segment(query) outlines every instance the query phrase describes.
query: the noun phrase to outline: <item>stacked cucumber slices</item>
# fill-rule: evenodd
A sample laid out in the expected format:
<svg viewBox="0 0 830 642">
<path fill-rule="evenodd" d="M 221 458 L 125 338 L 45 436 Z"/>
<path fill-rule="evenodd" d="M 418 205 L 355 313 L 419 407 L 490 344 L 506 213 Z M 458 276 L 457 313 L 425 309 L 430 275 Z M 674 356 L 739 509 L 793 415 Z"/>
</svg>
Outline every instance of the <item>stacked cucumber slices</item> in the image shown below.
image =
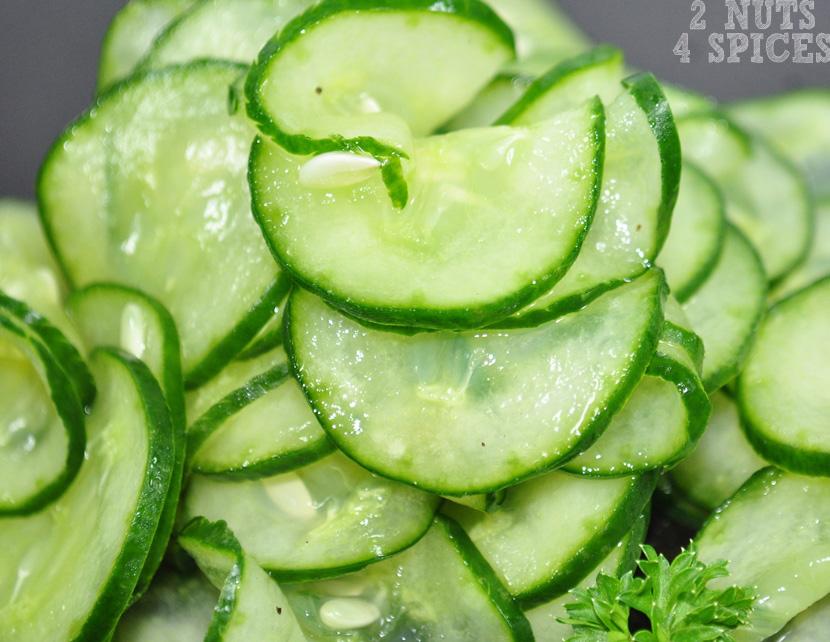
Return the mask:
<svg viewBox="0 0 830 642">
<path fill-rule="evenodd" d="M 131 0 L 115 19 L 104 42 L 96 103 L 56 140 L 39 173 L 37 205 L 0 201 L 0 639 L 12 641 L 508 641 L 621 640 L 625 637 L 579 637 L 568 592 L 635 569 L 654 503 L 700 529 L 694 549 L 704 563 L 727 560 L 731 576 L 712 575 L 714 586 L 746 585 L 758 596 L 754 608 L 715 641 L 812 640 L 828 621 L 830 492 L 830 251 L 830 96 L 818 91 L 725 107 L 627 68 L 621 51 L 587 41 L 542 0 L 285 0 Z"/>
</svg>

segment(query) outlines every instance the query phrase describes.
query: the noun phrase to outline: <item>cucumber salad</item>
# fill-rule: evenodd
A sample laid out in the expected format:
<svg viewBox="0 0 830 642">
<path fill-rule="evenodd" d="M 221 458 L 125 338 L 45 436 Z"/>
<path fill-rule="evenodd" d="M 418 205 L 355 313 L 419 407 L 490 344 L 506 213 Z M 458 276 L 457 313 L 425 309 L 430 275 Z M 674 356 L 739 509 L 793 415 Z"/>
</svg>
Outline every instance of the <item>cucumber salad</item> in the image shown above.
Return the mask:
<svg viewBox="0 0 830 642">
<path fill-rule="evenodd" d="M 104 38 L 95 102 L 56 140 L 39 170 L 36 204 L 0 199 L 0 640 L 7 642 L 502 642 L 815 642 L 830 638 L 830 92 L 820 89 L 725 105 L 629 67 L 620 49 L 592 43 L 544 0 L 129 0 Z M 660 540 L 667 529 L 683 542 L 680 551 Z"/>
</svg>

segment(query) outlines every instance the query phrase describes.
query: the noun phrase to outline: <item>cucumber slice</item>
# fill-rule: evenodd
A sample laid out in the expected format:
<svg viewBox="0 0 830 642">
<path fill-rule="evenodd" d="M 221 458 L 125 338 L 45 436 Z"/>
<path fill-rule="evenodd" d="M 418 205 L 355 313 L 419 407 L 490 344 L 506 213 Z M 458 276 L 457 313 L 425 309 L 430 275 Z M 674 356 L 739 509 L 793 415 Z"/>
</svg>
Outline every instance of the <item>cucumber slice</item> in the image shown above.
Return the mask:
<svg viewBox="0 0 830 642">
<path fill-rule="evenodd" d="M 225 477 L 255 479 L 285 472 L 313 462 L 330 453 L 333 446 L 310 409 L 301 389 L 291 374 L 284 350 L 278 349 L 259 358 L 231 363 L 217 378 L 189 395 L 189 415 L 195 419 L 187 430 L 191 469 L 198 473 L 221 475 Z"/>
<path fill-rule="evenodd" d="M 710 111 L 716 108 L 717 104 L 715 100 L 709 97 L 686 88 L 663 82 L 662 85 L 664 92 L 668 99 L 674 116 L 678 119 L 693 114 Z"/>
<path fill-rule="evenodd" d="M 269 320 L 251 342 L 237 357 L 238 360 L 247 360 L 259 357 L 283 345 L 284 315 L 285 306 L 288 296 L 275 307 Z"/>
<path fill-rule="evenodd" d="M 506 494 L 506 490 L 501 490 L 495 492 L 476 495 L 470 495 L 461 497 L 445 496 L 444 499 L 468 508 L 484 512 L 489 512 L 498 509 L 504 501 Z"/>
<path fill-rule="evenodd" d="M 821 197 L 830 197 L 830 109 L 830 91 L 824 88 L 812 88 L 731 105 L 729 114 L 746 127 L 758 132 L 775 145 L 778 151 L 798 164 L 805 173 L 815 194 Z"/>
<path fill-rule="evenodd" d="M 139 64 L 139 69 L 143 70 L 185 63 L 203 59 L 224 59 L 249 64 L 254 60 L 261 47 L 292 18 L 313 4 L 312 0 L 199 0 L 167 25 L 156 38 Z"/>
<path fill-rule="evenodd" d="M 256 481 L 229 481 L 197 475 L 193 477 L 184 502 L 183 517 L 205 516 L 210 520 L 226 520 L 246 549 L 263 567 L 280 580 L 301 580 L 332 576 L 360 568 L 404 549 L 419 539 L 428 528 L 438 503 L 437 498 L 399 484 L 373 476 L 339 454 L 333 454 L 311 465 L 292 472 Z"/>
<path fill-rule="evenodd" d="M 530 642 L 533 638 L 528 622 L 487 563 L 460 527 L 450 519 L 439 515 L 423 538 L 411 548 L 399 555 L 354 574 L 335 580 L 287 586 L 286 593 L 308 640 L 314 642 L 336 642 L 340 641 L 369 642 L 382 639 L 397 642 L 436 640 L 451 640 L 459 642 L 502 641 Z"/>
<path fill-rule="evenodd" d="M 742 431 L 737 407 L 730 397 L 719 392 L 712 395 L 712 412 L 709 424 L 695 451 L 670 472 L 673 490 L 681 492 L 688 500 L 709 511 L 713 510 L 731 496 L 753 473 L 767 465 L 753 450 Z"/>
<path fill-rule="evenodd" d="M 201 575 L 183 576 L 162 571 L 154 580 L 148 592 L 126 612 L 119 622 L 112 642 L 202 642 L 210 625 L 214 609 L 219 597 L 218 591 Z"/>
<path fill-rule="evenodd" d="M 522 58 L 550 58 L 550 65 L 555 59 L 574 55 L 590 47 L 590 41 L 559 7 L 549 0 L 487 0 L 489 4 L 515 32 L 517 54 Z"/>
<path fill-rule="evenodd" d="M 98 91 L 102 92 L 112 85 L 130 75 L 152 44 L 157 35 L 163 30 L 166 25 L 190 6 L 194 0 L 130 0 L 114 18 L 107 31 L 103 40 L 98 72 Z"/>
<path fill-rule="evenodd" d="M 805 474 L 830 476 L 830 446 L 827 439 L 830 410 L 830 286 L 830 275 L 784 300 L 772 308 L 758 333 L 757 339 L 738 382 L 737 397 L 747 436 L 755 449 L 767 460 L 781 467 Z"/>
<path fill-rule="evenodd" d="M 302 290 L 294 290 L 288 304 L 287 347 L 296 373 L 323 427 L 339 448 L 369 470 L 444 495 L 470 495 L 498 490 L 556 466 L 591 444 L 602 432 L 641 377 L 653 353 L 662 322 L 661 300 L 664 286 L 661 272 L 651 272 L 630 284 L 614 290 L 581 311 L 533 329 L 404 335 L 368 328 L 328 307 L 323 301 Z"/>
<path fill-rule="evenodd" d="M 185 412 L 179 339 L 175 324 L 169 312 L 156 300 L 137 290 L 114 284 L 93 284 L 73 293 L 67 302 L 67 308 L 86 345 L 91 349 L 102 346 L 117 347 L 143 361 L 162 388 L 172 420 L 172 435 L 174 460 L 168 495 L 154 540 L 135 592 L 138 597 L 146 591 L 164 556 L 174 525 L 182 484 L 185 450 Z"/>
<path fill-rule="evenodd" d="M 597 480 L 555 472 L 509 489 L 504 502 L 497 512 L 487 514 L 448 504 L 443 507 L 464 529 L 511 593 L 525 609 L 550 601 L 572 588 L 603 560 L 632 527 L 642 512 L 656 486 L 656 474 L 615 479 Z M 556 528 L 561 523 L 567 523 L 567 528 Z"/>
<path fill-rule="evenodd" d="M 61 496 L 76 476 L 82 464 L 86 438 L 83 408 L 71 381 L 52 352 L 39 340 L 28 333 L 6 314 L 6 308 L 0 298 L 0 424 L 3 428 L 0 438 L 0 517 L 30 514 L 42 509 Z"/>
<path fill-rule="evenodd" d="M 679 194 L 672 218 L 672 225 L 665 243 L 658 257 L 658 262 L 665 272 L 667 281 L 674 296 L 681 302 L 686 300 L 699 289 L 712 273 L 721 254 L 726 234 L 726 219 L 725 202 L 716 184 L 703 172 L 690 162 L 684 162 Z"/>
<path fill-rule="evenodd" d="M 772 293 L 773 300 L 779 300 L 830 274 L 830 198 L 816 204 L 816 225 L 812 247 L 805 262 L 775 287 Z"/>
<path fill-rule="evenodd" d="M 496 76 L 468 105 L 451 119 L 441 130 L 449 132 L 464 129 L 489 126 L 523 95 L 534 78 L 524 73 L 507 72 L 503 71 Z"/>
<path fill-rule="evenodd" d="M 766 276 L 759 258 L 754 248 L 736 228 L 729 224 L 720 258 L 711 275 L 691 298 L 683 304 L 683 309 L 696 333 L 702 338 L 705 348 L 705 357 L 703 367 L 703 381 L 708 392 L 714 391 L 731 381 L 740 371 L 751 347 L 755 332 L 766 310 Z"/>
<path fill-rule="evenodd" d="M 754 587 L 758 596 L 748 624 L 732 633 L 737 642 L 758 642 L 780 630 L 790 619 L 830 592 L 830 567 L 826 562 L 830 554 L 830 540 L 826 537 L 824 525 L 830 520 L 830 480 L 796 476 L 773 468 L 766 468 L 755 474 L 735 495 L 716 511 L 696 538 L 700 559 L 707 564 L 722 558 L 729 561 L 729 576 L 712 581 L 712 588 L 725 588 L 732 585 Z"/>
<path fill-rule="evenodd" d="M 527 128 L 496 128 L 469 130 L 417 140 L 413 156 L 415 169 L 410 184 L 413 199 L 402 212 L 391 207 L 379 176 L 367 177 L 357 185 L 320 188 L 304 186 L 301 176 L 311 160 L 293 155 L 259 137 L 251 153 L 251 185 L 255 214 L 276 257 L 298 282 L 349 313 L 375 322 L 416 327 L 449 328 L 476 328 L 505 316 L 534 299 L 562 275 L 576 256 L 596 206 L 602 162 L 604 121 L 602 105 L 595 99 L 552 120 Z M 471 156 L 480 162 L 470 165 Z"/>
<path fill-rule="evenodd" d="M 647 372 L 623 407 L 613 418 L 609 427 L 596 443 L 565 465 L 564 469 L 570 472 L 595 477 L 610 477 L 642 473 L 651 470 L 666 470 L 682 460 L 690 453 L 704 431 L 710 410 L 710 403 L 693 361 L 683 345 L 675 342 L 674 332 L 664 332 Z"/>
<path fill-rule="evenodd" d="M 586 589 L 595 584 L 597 576 L 601 573 L 608 575 L 620 577 L 635 567 L 636 561 L 641 556 L 641 546 L 644 541 L 649 521 L 648 509 L 637 521 L 629 532 L 597 567 L 582 580 L 574 589 Z M 532 627 L 536 642 L 564 642 L 573 632 L 572 627 L 561 623 L 558 619 L 567 617 L 565 605 L 573 601 L 569 591 L 549 602 L 528 610 L 525 614 Z"/>
<path fill-rule="evenodd" d="M 179 538 L 180 545 L 191 555 L 208 578 L 221 593 L 204 640 L 219 642 L 301 642 L 306 641 L 281 589 L 243 550 L 240 544 L 224 522 L 212 523 L 202 518 L 198 518 L 186 526 Z"/>
<path fill-rule="evenodd" d="M 830 597 L 826 597 L 812 606 L 792 620 L 784 629 L 777 634 L 769 638 L 767 642 L 815 642 L 822 639 L 830 628 Z"/>
<path fill-rule="evenodd" d="M 813 214 L 810 196 L 804 179 L 791 163 L 773 151 L 769 145 L 745 131 L 722 114 L 714 111 L 690 115 L 678 121 L 684 156 L 704 168 L 721 188 L 726 200 L 728 217 L 752 242 L 758 250 L 770 281 L 775 282 L 800 265 L 809 249 L 813 225 Z"/>
<path fill-rule="evenodd" d="M 279 274 L 250 214 L 249 197 L 246 179 L 247 152 L 253 133 L 241 114 L 228 115 L 228 88 L 245 69 L 228 63 L 204 62 L 138 76 L 101 98 L 93 109 L 68 129 L 53 147 L 41 171 L 38 188 L 42 219 L 54 248 L 75 287 L 105 278 L 143 289 L 170 309 L 180 332 L 186 383 L 193 387 L 214 375 L 255 336 L 287 289 L 287 279 Z M 224 293 L 219 304 L 216 292 Z"/>
<path fill-rule="evenodd" d="M 641 74 L 623 81 L 625 90 L 607 109 L 605 165 L 602 190 L 595 218 L 577 258 L 565 276 L 555 286 L 513 317 L 497 324 L 506 327 L 533 325 L 580 307 L 603 292 L 641 274 L 653 263 L 667 235 L 680 182 L 680 147 L 668 104 L 657 81 L 650 75 Z M 533 83 L 522 98 L 501 117 L 499 123 L 524 124 L 536 122 L 559 112 L 572 102 L 597 93 L 607 102 L 619 93 L 620 81 L 624 72 L 622 56 L 617 49 L 600 47 L 590 52 L 562 63 Z"/>
<path fill-rule="evenodd" d="M 58 501 L 38 515 L 4 520 L 0 535 L 0 627 L 4 635 L 20 642 L 69 639 L 95 641 L 108 637 L 129 602 L 151 546 L 168 493 L 174 458 L 170 417 L 162 392 L 145 365 L 123 353 L 108 349 L 95 350 L 90 361 L 100 388 L 95 407 L 87 422 L 89 438 L 86 456 L 76 480 Z"/>
</svg>

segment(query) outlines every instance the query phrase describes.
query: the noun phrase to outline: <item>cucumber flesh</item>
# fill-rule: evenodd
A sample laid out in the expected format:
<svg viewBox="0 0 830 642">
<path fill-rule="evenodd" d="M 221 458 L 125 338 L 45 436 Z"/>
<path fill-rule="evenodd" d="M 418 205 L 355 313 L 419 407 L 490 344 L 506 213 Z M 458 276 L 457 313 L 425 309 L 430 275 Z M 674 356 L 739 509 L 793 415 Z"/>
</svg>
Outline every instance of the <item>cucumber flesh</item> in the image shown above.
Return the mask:
<svg viewBox="0 0 830 642">
<path fill-rule="evenodd" d="M 284 319 L 285 304 L 287 303 L 287 295 L 286 298 L 275 307 L 269 320 L 250 343 L 237 357 L 238 360 L 246 360 L 253 359 L 282 346 L 283 341 Z"/>
<path fill-rule="evenodd" d="M 292 472 L 255 481 L 229 481 L 198 475 L 193 476 L 183 504 L 183 516 L 187 519 L 198 516 L 227 521 L 244 547 L 263 567 L 280 580 L 302 580 L 329 576 L 357 569 L 397 552 L 417 541 L 429 527 L 438 502 L 437 498 L 399 484 L 371 475 L 340 454 L 333 454 L 317 462 Z"/>
<path fill-rule="evenodd" d="M 363 466 L 375 472 L 444 495 L 467 495 L 495 491 L 558 465 L 596 439 L 639 380 L 654 351 L 662 321 L 663 274 L 652 271 L 632 283 L 613 290 L 580 311 L 532 329 L 476 331 L 464 333 L 423 333 L 410 336 L 368 328 L 340 314 L 306 291 L 294 290 L 289 304 L 287 332 L 289 353 L 296 373 L 321 423 L 336 445 Z"/>
<path fill-rule="evenodd" d="M 251 216 L 247 183 L 247 153 L 253 133 L 242 114 L 228 115 L 228 88 L 245 69 L 228 63 L 203 62 L 138 76 L 99 100 L 95 108 L 67 130 L 53 147 L 41 171 L 38 188 L 41 215 L 49 237 L 71 281 L 77 288 L 104 278 L 140 288 L 168 307 L 179 328 L 186 382 L 192 386 L 206 381 L 226 364 L 256 335 L 288 287 L 274 264 Z M 215 292 L 223 292 L 221 306 L 216 301 Z"/>
<path fill-rule="evenodd" d="M 51 640 L 99 640 L 110 633 L 129 603 L 151 546 L 164 505 L 173 466 L 173 448 L 170 418 L 162 392 L 145 365 L 122 353 L 106 349 L 94 352 L 91 362 L 100 391 L 87 425 L 89 436 L 86 457 L 75 481 L 59 500 L 35 516 L 6 519 L 0 532 L 0 627 L 5 636 L 21 642 Z"/>
<path fill-rule="evenodd" d="M 683 87 L 667 83 L 662 83 L 663 90 L 668 99 L 675 118 L 681 118 L 693 114 L 710 111 L 716 107 L 716 103 L 713 99 Z"/>
<path fill-rule="evenodd" d="M 772 292 L 773 300 L 779 300 L 830 274 L 830 198 L 816 203 L 816 225 L 812 247 L 804 263 L 781 282 L 775 286 Z"/>
<path fill-rule="evenodd" d="M 516 36 L 516 44 L 517 54 L 522 58 L 548 58 L 551 64 L 556 59 L 574 55 L 588 48 L 590 41 L 559 7 L 552 2 L 544 0 L 489 0 L 488 4 L 494 9 L 511 28 Z"/>
<path fill-rule="evenodd" d="M 401 212 L 391 205 L 379 175 L 369 176 L 354 186 L 315 188 L 304 185 L 300 178 L 309 158 L 292 155 L 260 137 L 251 151 L 251 185 L 255 214 L 278 260 L 300 284 L 353 315 L 380 323 L 419 327 L 444 328 L 479 327 L 503 317 L 531 301 L 561 276 L 575 258 L 595 210 L 602 161 L 603 107 L 596 99 L 555 118 L 530 127 L 474 129 L 417 140 L 410 189 L 413 199 Z"/>
<path fill-rule="evenodd" d="M 670 472 L 673 489 L 680 491 L 685 498 L 708 511 L 713 510 L 731 496 L 754 473 L 767 465 L 754 451 L 743 433 L 737 408 L 733 400 L 722 392 L 711 395 L 712 412 L 709 424 L 695 451 Z"/>
<path fill-rule="evenodd" d="M 502 71 L 485 87 L 476 96 L 466 107 L 457 114 L 441 129 L 447 131 L 489 126 L 523 95 L 534 78 L 523 73 L 515 73 Z"/>
<path fill-rule="evenodd" d="M 447 517 L 438 516 L 425 536 L 415 545 L 399 555 L 354 574 L 333 580 L 286 586 L 286 593 L 309 642 L 334 642 L 342 640 L 369 642 L 382 639 L 396 642 L 451 640 L 459 642 L 502 641 L 529 642 L 533 637 L 527 621 L 489 566 L 458 525 Z"/>
<path fill-rule="evenodd" d="M 508 489 L 505 500 L 498 511 L 488 514 L 449 504 L 443 507 L 464 529 L 511 593 L 525 609 L 550 601 L 566 592 L 581 580 L 605 558 L 632 527 L 641 514 L 655 487 L 656 475 L 597 480 L 555 472 Z"/>
<path fill-rule="evenodd" d="M 729 382 L 739 373 L 751 346 L 755 332 L 765 312 L 767 285 L 763 267 L 754 248 L 738 230 L 730 225 L 727 230 L 723 248 L 718 262 L 710 276 L 691 298 L 682 305 L 692 327 L 703 341 L 705 348 L 703 379 L 707 391 L 712 392 Z"/>
<path fill-rule="evenodd" d="M 212 523 L 202 518 L 198 518 L 186 526 L 179 537 L 179 544 L 193 557 L 200 568 L 221 593 L 204 640 L 219 642 L 306 642 L 298 623 L 281 589 L 244 550 L 224 522 Z"/>
<path fill-rule="evenodd" d="M 699 556 L 705 564 L 721 559 L 728 560 L 729 577 L 719 578 L 711 583 L 712 588 L 726 588 L 730 586 L 753 586 L 758 596 L 748 624 L 733 632 L 736 642 L 758 642 L 777 632 L 791 619 L 830 592 L 830 569 L 824 561 L 830 556 L 830 544 L 824 532 L 824 525 L 830 517 L 830 480 L 797 476 L 772 468 L 766 468 L 757 473 L 729 500 L 716 511 L 696 538 Z"/>
<path fill-rule="evenodd" d="M 233 363 L 224 369 L 215 379 L 189 394 L 189 416 L 194 419 L 188 429 L 188 439 L 191 469 L 199 473 L 251 479 L 270 476 L 306 465 L 330 453 L 333 447 L 310 408 L 298 384 L 292 375 L 284 351 L 280 348 L 257 358 Z"/>
<path fill-rule="evenodd" d="M 816 603 L 793 619 L 784 629 L 775 635 L 770 637 L 767 642 L 815 642 L 822 639 L 830 628 L 830 596 Z"/>
<path fill-rule="evenodd" d="M 748 439 L 764 458 L 781 467 L 805 474 L 830 476 L 830 447 L 827 440 L 830 411 L 830 300 L 830 277 L 826 277 L 777 304 L 769 313 L 759 331 L 755 344 L 739 379 L 737 397 Z"/>
</svg>

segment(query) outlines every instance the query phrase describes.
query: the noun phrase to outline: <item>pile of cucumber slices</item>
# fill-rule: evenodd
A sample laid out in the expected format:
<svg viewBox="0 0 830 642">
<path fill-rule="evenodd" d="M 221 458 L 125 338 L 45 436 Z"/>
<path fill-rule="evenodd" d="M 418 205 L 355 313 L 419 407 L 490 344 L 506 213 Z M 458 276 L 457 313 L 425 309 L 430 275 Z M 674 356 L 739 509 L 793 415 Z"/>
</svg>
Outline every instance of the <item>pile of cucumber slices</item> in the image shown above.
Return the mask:
<svg viewBox="0 0 830 642">
<path fill-rule="evenodd" d="M 0 641 L 450 642 L 565 641 L 574 634 L 564 619 L 570 591 L 635 568 L 653 506 L 696 530 L 695 545 L 702 562 L 727 561 L 730 574 L 711 585 L 751 587 L 758 597 L 747 622 L 721 641 L 818 641 L 830 626 L 830 492 L 830 90 L 816 90 L 725 106 L 627 67 L 619 49 L 592 45 L 544 0 L 133 0 L 112 22 L 103 46 L 97 99 L 53 144 L 38 177 L 37 205 L 0 200 Z"/>
</svg>

